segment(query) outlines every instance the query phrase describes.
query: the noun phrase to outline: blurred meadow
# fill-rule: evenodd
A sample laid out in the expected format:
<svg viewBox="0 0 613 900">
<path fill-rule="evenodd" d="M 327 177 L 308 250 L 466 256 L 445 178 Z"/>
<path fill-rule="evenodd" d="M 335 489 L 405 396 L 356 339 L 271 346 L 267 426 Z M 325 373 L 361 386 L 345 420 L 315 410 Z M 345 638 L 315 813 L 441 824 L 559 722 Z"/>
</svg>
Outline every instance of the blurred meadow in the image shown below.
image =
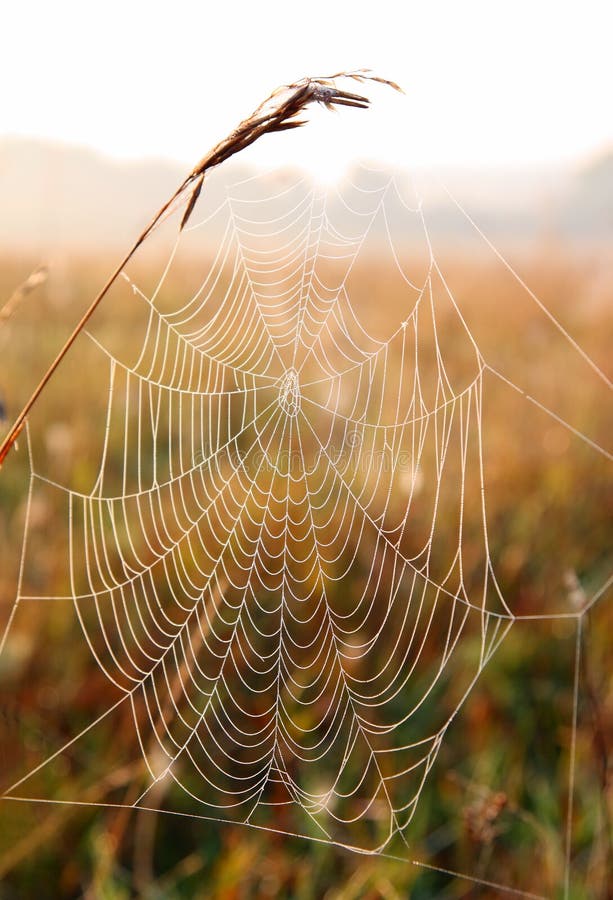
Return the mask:
<svg viewBox="0 0 613 900">
<path fill-rule="evenodd" d="M 95 729 L 39 774 L 32 795 L 69 800 L 60 804 L 0 801 L 0 898 L 181 898 L 186 897 L 380 900 L 508 896 L 488 881 L 531 895 L 576 899 L 610 897 L 612 791 L 607 748 L 613 728 L 610 646 L 613 616 L 609 590 L 586 614 L 581 635 L 576 731 L 573 727 L 577 620 L 554 617 L 579 611 L 610 576 L 613 491 L 607 459 L 499 378 L 484 375 L 483 442 L 489 549 L 499 586 L 514 615 L 551 614 L 551 619 L 515 622 L 451 723 L 403 841 L 393 841 L 388 856 L 365 856 L 316 840 L 205 820 L 173 784 L 160 780 L 150 801 L 185 815 L 129 809 L 142 790 L 145 772 L 130 711 Z M 501 263 L 483 247 L 445 239 L 435 259 L 486 361 L 590 440 L 610 450 L 609 396 L 605 387 Z M 41 600 L 19 606 L 0 663 L 0 774 L 3 790 L 46 758 L 110 706 L 117 695 L 93 659 L 70 603 Z M 59 254 L 49 261 L 48 279 L 29 294 L 0 329 L 0 396 L 7 428 L 83 310 L 117 262 L 116 254 L 90 251 Z M 603 371 L 609 367 L 613 317 L 613 267 L 606 268 L 600 242 L 578 242 L 546 232 L 520 249 L 511 239 L 502 248 L 531 290 Z M 99 462 L 106 385 L 84 338 L 64 362 L 31 417 L 33 452 L 55 479 L 90 486 Z M 25 435 L 0 471 L 0 627 L 9 620 L 18 581 L 29 472 Z M 24 594 L 67 595 L 65 512 L 41 493 L 30 509 L 34 545 L 28 549 Z M 347 288 L 354 308 L 366 328 L 383 335 L 401 318 L 408 299 L 383 252 L 361 253 Z M 479 637 L 468 635 L 447 665 L 445 681 L 420 711 L 425 733 L 453 715 L 458 702 L 452 686 L 461 683 L 479 655 Z M 95 331 L 122 349 L 139 340 L 138 307 L 128 290 L 110 296 L 95 316 Z M 480 496 L 466 492 L 465 578 L 469 594 L 478 588 L 484 555 L 478 539 Z M 0 261 L 0 306 L 42 261 L 38 255 L 6 251 Z M 446 362 L 460 383 L 472 364 L 462 345 L 451 340 L 455 311 L 442 308 L 438 324 Z M 201 262 L 186 260 L 161 303 L 181 304 Z M 152 253 L 136 262 L 134 281 L 155 284 L 161 264 Z M 458 545 L 452 514 L 437 520 L 437 547 Z M 271 824 L 284 831 L 306 833 L 308 824 L 281 810 Z M 565 894 L 565 859 L 570 835 L 570 888 Z M 410 268 L 413 251 L 408 237 L 400 252 Z M 568 824 L 571 767 L 574 773 L 572 813 Z M 107 452 L 122 459 L 119 439 Z M 348 575 L 342 590 L 358 590 Z M 428 640 L 441 639 L 435 627 Z"/>
</svg>

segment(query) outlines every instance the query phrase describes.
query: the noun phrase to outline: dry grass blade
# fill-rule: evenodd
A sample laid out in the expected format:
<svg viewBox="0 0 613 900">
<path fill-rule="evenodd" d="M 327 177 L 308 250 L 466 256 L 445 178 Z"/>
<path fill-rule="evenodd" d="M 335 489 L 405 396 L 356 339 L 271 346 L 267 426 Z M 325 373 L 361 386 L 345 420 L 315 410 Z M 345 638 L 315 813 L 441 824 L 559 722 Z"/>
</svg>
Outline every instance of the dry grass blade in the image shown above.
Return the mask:
<svg viewBox="0 0 613 900">
<path fill-rule="evenodd" d="M 34 270 L 15 290 L 0 309 L 0 324 L 4 324 L 13 314 L 26 296 L 38 287 L 45 283 L 48 277 L 48 268 L 42 264 Z"/>
<path fill-rule="evenodd" d="M 8 299 L 0 309 L 0 327 L 8 324 L 8 321 L 15 312 L 27 295 L 46 282 L 48 275 L 48 269 L 45 265 L 40 265 L 15 289 Z M 0 394 L 0 426 L 6 421 L 6 406 L 2 394 Z M 10 329 L 8 329 L 0 334 L 0 340 L 4 334 L 5 341 L 0 341 L 0 347 L 2 343 L 6 343 Z"/>
</svg>

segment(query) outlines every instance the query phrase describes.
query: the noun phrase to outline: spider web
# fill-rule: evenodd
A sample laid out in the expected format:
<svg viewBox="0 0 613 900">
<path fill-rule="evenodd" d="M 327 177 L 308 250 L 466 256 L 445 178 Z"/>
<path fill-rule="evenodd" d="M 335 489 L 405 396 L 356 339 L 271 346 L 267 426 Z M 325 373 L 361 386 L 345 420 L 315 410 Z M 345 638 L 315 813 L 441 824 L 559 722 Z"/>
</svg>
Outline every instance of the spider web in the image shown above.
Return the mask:
<svg viewBox="0 0 613 900">
<path fill-rule="evenodd" d="M 203 200 L 168 254 L 161 236 L 155 257 L 129 263 L 108 302 L 128 318 L 125 329 L 99 316 L 82 342 L 82 360 L 97 388 L 86 414 L 99 442 L 81 466 L 52 465 L 33 426 L 27 432 L 30 486 L 18 592 L 1 646 L 7 646 L 18 609 L 28 602 L 70 602 L 97 669 L 111 685 L 117 699 L 94 721 L 4 792 L 5 799 L 18 799 L 31 779 L 108 715 L 124 708 L 146 767 L 146 779 L 132 806 L 158 809 L 158 786 L 172 782 L 189 804 L 190 815 L 296 832 L 369 852 L 383 852 L 396 834 L 407 835 L 427 779 L 456 714 L 513 624 L 523 619 L 581 619 L 606 585 L 581 609 L 517 613 L 500 585 L 492 555 L 484 470 L 484 404 L 492 384 L 504 385 L 576 437 L 596 457 L 611 459 L 606 449 L 499 371 L 472 331 L 436 259 L 422 206 L 394 176 L 364 167 L 329 193 L 296 176 L 234 184 L 219 207 L 209 211 Z M 49 594 L 35 571 L 43 537 L 37 515 L 41 505 L 49 507 L 65 553 L 54 561 L 54 580 L 63 590 Z M 351 281 L 370 241 L 390 260 L 371 284 Z M 405 259 L 393 236 L 400 215 L 416 252 Z M 605 377 L 542 306 L 564 341 L 606 383 Z M 398 304 L 384 299 L 392 279 Z M 175 217 L 163 227 L 176 236 Z"/>
</svg>

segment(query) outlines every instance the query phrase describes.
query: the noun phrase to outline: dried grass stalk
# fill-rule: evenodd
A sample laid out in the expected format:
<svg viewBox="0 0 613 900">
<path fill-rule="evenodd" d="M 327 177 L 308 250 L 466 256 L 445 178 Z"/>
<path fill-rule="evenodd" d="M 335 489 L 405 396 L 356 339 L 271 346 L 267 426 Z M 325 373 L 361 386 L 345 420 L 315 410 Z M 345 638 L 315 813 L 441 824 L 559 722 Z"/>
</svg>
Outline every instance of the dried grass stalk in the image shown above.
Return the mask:
<svg viewBox="0 0 613 900">
<path fill-rule="evenodd" d="M 368 108 L 370 101 L 368 97 L 339 88 L 336 83 L 338 79 L 349 79 L 359 83 L 376 82 L 400 91 L 398 84 L 374 75 L 369 70 L 356 70 L 315 78 L 306 78 L 276 90 L 246 119 L 227 137 L 221 141 L 202 158 L 172 196 L 160 209 L 115 270 L 78 323 L 19 415 L 0 447 L 0 467 L 24 426 L 27 416 L 49 380 L 105 295 L 134 254 L 160 222 L 181 203 L 189 197 L 180 225 L 182 230 L 190 218 L 201 191 L 206 173 L 256 141 L 265 134 L 297 128 L 307 123 L 299 117 L 309 105 L 318 102 L 328 107 L 346 106 L 362 109 Z"/>
</svg>

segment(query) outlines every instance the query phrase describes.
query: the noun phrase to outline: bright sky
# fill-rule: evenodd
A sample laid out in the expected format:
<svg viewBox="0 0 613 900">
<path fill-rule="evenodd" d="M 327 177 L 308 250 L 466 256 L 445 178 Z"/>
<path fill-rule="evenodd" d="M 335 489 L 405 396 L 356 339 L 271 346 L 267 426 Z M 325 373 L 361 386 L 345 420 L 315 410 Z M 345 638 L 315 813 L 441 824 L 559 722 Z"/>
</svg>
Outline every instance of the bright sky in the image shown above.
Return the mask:
<svg viewBox="0 0 613 900">
<path fill-rule="evenodd" d="M 611 0 L 391 0 L 304 2 L 212 0 L 106 0 L 100 3 L 72 0 L 2 0 L 0 133 L 40 135 L 88 145 L 118 156 L 172 157 L 191 165 L 279 84 L 301 77 L 366 66 L 403 84 L 406 98 L 373 86 L 369 91 L 376 105 L 369 113 L 348 110 L 337 116 L 317 116 L 315 125 L 298 133 L 267 137 L 251 158 L 267 165 L 290 160 L 333 174 L 354 154 L 396 163 L 489 165 L 563 161 L 589 156 L 613 143 L 613 118 L 611 114 L 613 9 Z"/>
</svg>

